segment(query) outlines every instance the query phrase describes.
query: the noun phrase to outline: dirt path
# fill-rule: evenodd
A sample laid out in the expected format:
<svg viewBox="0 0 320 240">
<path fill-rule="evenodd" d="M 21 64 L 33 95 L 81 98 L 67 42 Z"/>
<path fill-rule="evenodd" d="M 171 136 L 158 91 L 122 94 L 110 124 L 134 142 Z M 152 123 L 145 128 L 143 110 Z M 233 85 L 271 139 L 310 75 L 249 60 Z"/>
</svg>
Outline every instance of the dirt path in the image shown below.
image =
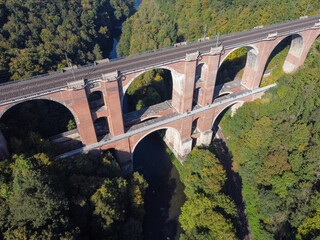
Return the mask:
<svg viewBox="0 0 320 240">
<path fill-rule="evenodd" d="M 217 150 L 218 156 L 221 163 L 226 171 L 228 180 L 227 179 L 227 184 L 229 192 L 236 205 L 237 209 L 238 217 L 238 224 L 239 222 L 238 231 L 241 239 L 246 240 L 253 240 L 252 234 L 251 234 L 246 213 L 245 206 L 242 195 L 242 187 L 241 178 L 238 173 L 235 172 L 232 167 L 232 156 L 228 149 L 224 136 L 222 132 L 219 127 L 217 134 L 218 138 L 216 137 L 213 142 Z"/>
</svg>

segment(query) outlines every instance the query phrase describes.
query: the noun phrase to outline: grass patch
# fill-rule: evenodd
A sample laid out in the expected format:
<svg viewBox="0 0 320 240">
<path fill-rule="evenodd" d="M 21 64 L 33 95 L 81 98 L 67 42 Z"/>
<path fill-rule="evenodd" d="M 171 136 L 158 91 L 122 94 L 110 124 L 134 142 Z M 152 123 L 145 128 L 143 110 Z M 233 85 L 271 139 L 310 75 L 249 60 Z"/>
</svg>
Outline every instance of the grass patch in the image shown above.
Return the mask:
<svg viewBox="0 0 320 240">
<path fill-rule="evenodd" d="M 171 160 L 171 161 L 175 166 L 179 173 L 180 178 L 181 182 L 184 182 L 185 176 L 185 171 L 184 167 L 176 157 L 172 151 L 168 148 L 166 148 L 166 151 L 169 156 L 169 157 Z"/>
</svg>

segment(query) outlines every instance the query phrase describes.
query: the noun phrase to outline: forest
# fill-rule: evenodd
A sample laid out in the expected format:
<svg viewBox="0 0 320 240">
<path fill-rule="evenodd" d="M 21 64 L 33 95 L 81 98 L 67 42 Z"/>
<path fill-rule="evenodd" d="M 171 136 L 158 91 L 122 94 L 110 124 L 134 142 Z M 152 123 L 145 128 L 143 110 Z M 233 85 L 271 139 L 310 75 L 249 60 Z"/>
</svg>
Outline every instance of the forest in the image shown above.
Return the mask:
<svg viewBox="0 0 320 240">
<path fill-rule="evenodd" d="M 31 156 L 26 154 L 15 155 L 5 160 L 0 162 L 0 235 L 1 239 L 89 239 L 93 236 L 97 239 L 141 239 L 142 233 L 142 222 L 144 214 L 144 203 L 143 198 L 147 185 L 142 176 L 137 173 L 123 175 L 114 157 L 109 153 L 99 156 L 84 155 L 71 159 L 56 160 L 45 153 L 39 153 Z"/>
<path fill-rule="evenodd" d="M 21 1 L 19 0 L 0 0 L 0 83 L 10 80 L 15 80 L 58 70 L 67 66 L 65 53 L 74 65 L 83 65 L 107 57 L 112 48 L 114 28 L 135 12 L 135 0 L 75 0 L 71 1 L 59 0 L 50 0 L 46 1 L 32 0 Z"/>
<path fill-rule="evenodd" d="M 185 232 L 180 235 L 180 240 L 195 239 L 217 239 L 226 240 L 238 239 L 236 228 L 237 224 L 236 219 L 237 212 L 236 207 L 233 201 L 230 197 L 226 187 L 226 181 L 227 179 L 225 171 L 216 156 L 213 150 L 213 146 L 208 149 L 202 149 L 196 148 L 188 155 L 180 172 L 180 177 L 185 187 L 184 191 L 188 199 L 181 208 L 181 214 L 179 218 L 182 227 Z"/>
</svg>

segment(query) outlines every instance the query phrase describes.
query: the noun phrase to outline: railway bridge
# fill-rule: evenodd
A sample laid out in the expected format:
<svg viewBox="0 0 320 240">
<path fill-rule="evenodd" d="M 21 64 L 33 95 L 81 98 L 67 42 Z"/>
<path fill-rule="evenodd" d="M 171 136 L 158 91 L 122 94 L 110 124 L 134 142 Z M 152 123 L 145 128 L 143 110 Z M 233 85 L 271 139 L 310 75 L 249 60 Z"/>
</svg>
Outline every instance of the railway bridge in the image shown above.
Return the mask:
<svg viewBox="0 0 320 240">
<path fill-rule="evenodd" d="M 167 129 L 165 140 L 177 156 L 182 157 L 191 151 L 193 144 L 202 145 L 208 145 L 212 137 L 212 127 L 219 114 L 225 109 L 231 106 L 238 107 L 244 102 L 252 101 L 261 97 L 263 92 L 274 85 L 260 88 L 260 83 L 266 67 L 267 62 L 272 52 L 280 42 L 287 38 L 291 38 L 291 46 L 283 66 L 283 70 L 288 73 L 293 72 L 303 64 L 312 44 L 320 34 L 319 16 L 305 17 L 299 19 L 222 36 L 219 40 L 214 38 L 202 39 L 194 43 L 175 44 L 175 46 L 135 56 L 108 61 L 102 60 L 89 65 L 80 67 L 72 71 L 59 72 L 16 81 L 0 85 L 0 119 L 7 110 L 20 103 L 38 99 L 45 99 L 57 102 L 68 108 L 73 115 L 76 122 L 78 134 L 83 146 L 75 150 L 57 157 L 65 157 L 96 149 L 104 150 L 112 148 L 116 150 L 120 163 L 130 161 L 135 148 L 141 139 L 150 133 L 160 129 Z M 149 70 L 160 68 L 170 70 L 172 77 L 172 100 L 138 111 L 126 114 L 122 111 L 123 107 L 124 96 L 131 83 L 139 76 Z M 221 65 L 230 53 L 242 47 L 247 47 L 247 58 L 243 73 L 242 78 L 222 85 L 216 84 L 217 75 Z M 99 128 L 94 122 L 104 119 L 108 126 L 108 133 L 103 137 L 99 137 Z M 99 99 L 90 100 L 94 93 Z M 3 140 L 1 145 L 3 154 L 5 144 Z"/>
</svg>

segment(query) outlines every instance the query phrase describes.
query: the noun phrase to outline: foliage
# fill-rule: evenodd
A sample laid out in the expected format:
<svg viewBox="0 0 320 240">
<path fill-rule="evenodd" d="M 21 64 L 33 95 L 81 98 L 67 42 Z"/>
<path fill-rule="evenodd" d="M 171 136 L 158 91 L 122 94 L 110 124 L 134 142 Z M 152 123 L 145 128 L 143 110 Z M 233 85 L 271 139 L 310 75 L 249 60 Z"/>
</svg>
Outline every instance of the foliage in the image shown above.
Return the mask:
<svg viewBox="0 0 320 240">
<path fill-rule="evenodd" d="M 169 70 L 159 69 L 151 70 L 146 72 L 139 76 L 132 82 L 127 90 L 126 95 L 127 93 L 128 99 L 129 111 L 139 110 L 164 101 L 170 99 L 171 99 L 171 92 L 172 78 L 171 74 Z"/>
<path fill-rule="evenodd" d="M 119 56 L 124 56 L 157 49 L 160 48 L 167 47 L 174 44 L 177 38 L 176 25 L 170 17 L 166 13 L 162 12 L 155 8 L 153 3 L 149 1 L 143 1 L 135 15 L 126 22 L 123 25 L 122 35 L 119 43 L 117 47 L 117 52 Z"/>
<path fill-rule="evenodd" d="M 184 164 L 185 168 L 185 175 L 183 179 L 185 186 L 185 191 L 187 199 L 181 210 L 182 212 L 179 218 L 182 227 L 186 233 L 181 235 L 180 239 L 236 239 L 235 230 L 231 220 L 234 220 L 236 213 L 236 208 L 234 202 L 225 193 L 224 187 L 226 179 L 226 174 L 218 160 L 209 150 L 195 148 L 188 156 Z"/>
<path fill-rule="evenodd" d="M 37 154 L 29 158 L 24 155 L 16 155 L 0 163 L 0 184 L 1 188 L 0 195 L 0 222 L 1 238 L 8 239 L 86 239 L 93 236 L 98 239 L 127 239 L 128 235 L 133 239 L 141 239 L 142 229 L 142 221 L 144 214 L 143 199 L 147 185 L 143 178 L 137 173 L 123 176 L 119 167 L 112 155 L 100 156 L 81 156 L 71 159 L 53 160 L 45 154 Z"/>
<path fill-rule="evenodd" d="M 68 122 L 67 129 L 68 131 L 73 130 L 77 128 L 75 121 L 76 120 L 70 119 Z"/>
<path fill-rule="evenodd" d="M 244 67 L 246 63 L 247 57 L 247 51 L 248 51 L 247 47 L 242 47 L 238 49 L 237 49 L 229 54 L 223 61 L 223 62 L 218 72 L 216 83 L 218 85 L 234 80 L 236 78 L 241 78 L 242 76 L 242 72 L 244 71 L 241 71 Z"/>
<path fill-rule="evenodd" d="M 250 224 L 254 237 L 258 239 L 283 239 L 284 237 L 292 239 L 316 239 L 319 235 L 318 209 L 320 204 L 319 191 L 319 181 L 320 127 L 319 119 L 320 92 L 319 88 L 320 80 L 320 54 L 318 50 L 320 42 L 316 41 L 308 56 L 304 67 L 294 75 L 283 75 L 278 81 L 278 86 L 272 89 L 259 100 L 246 104 L 238 110 L 234 117 L 227 116 L 222 123 L 222 127 L 230 136 L 233 155 L 235 160 L 240 164 L 239 172 L 243 180 L 245 202 Z"/>
<path fill-rule="evenodd" d="M 47 72 L 54 71 L 66 66 L 65 52 L 74 64 L 85 64 L 106 56 L 111 49 L 114 27 L 134 13 L 134 6 L 135 2 L 132 0 L 78 0 L 74 1 L 56 0 L 43 1 L 31 0 L 24 1 L 14 0 L 0 2 L 0 71 L 2 81 L 10 79 L 15 80 Z"/>
</svg>

